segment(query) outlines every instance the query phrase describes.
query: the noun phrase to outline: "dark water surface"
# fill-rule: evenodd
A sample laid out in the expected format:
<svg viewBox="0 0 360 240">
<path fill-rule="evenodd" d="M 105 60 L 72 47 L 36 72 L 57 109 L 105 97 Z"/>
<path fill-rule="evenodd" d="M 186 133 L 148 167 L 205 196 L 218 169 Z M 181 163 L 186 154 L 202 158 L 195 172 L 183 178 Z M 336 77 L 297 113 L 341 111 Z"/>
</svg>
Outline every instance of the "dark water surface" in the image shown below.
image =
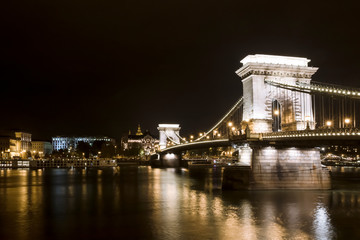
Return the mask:
<svg viewBox="0 0 360 240">
<path fill-rule="evenodd" d="M 360 239 L 360 170 L 352 168 L 333 168 L 334 189 L 329 191 L 221 191 L 221 170 L 211 169 L 192 170 L 154 169 L 147 167 L 119 167 L 103 169 L 90 169 L 0 170 L 0 239 L 32 239 L 36 240 L 55 239 L 265 239 Z"/>
</svg>

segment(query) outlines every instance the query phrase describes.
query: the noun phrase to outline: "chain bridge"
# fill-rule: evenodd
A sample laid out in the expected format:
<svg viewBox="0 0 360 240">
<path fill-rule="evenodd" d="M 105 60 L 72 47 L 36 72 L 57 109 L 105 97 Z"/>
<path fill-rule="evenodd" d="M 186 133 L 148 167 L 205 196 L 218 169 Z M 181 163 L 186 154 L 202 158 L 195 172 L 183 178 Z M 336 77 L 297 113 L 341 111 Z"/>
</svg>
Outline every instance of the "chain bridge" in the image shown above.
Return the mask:
<svg viewBox="0 0 360 240">
<path fill-rule="evenodd" d="M 177 124 L 160 124 L 158 128 L 160 132 L 160 150 L 157 156 L 153 156 L 152 166 L 177 167 L 188 152 L 197 149 L 231 148 L 238 153 L 230 171 L 243 171 L 247 174 L 229 174 L 239 180 L 239 176 L 249 176 L 239 182 L 251 182 L 245 188 L 286 188 L 325 189 L 330 187 L 329 172 L 321 166 L 320 159 L 319 146 L 334 144 L 360 145 L 360 117 L 357 116 L 360 111 L 360 89 L 312 81 L 312 77 L 319 68 L 308 66 L 310 60 L 305 58 L 255 54 L 248 56 L 241 60 L 242 66 L 236 73 L 241 79 L 243 87 L 243 94 L 240 98 L 219 121 L 207 131 L 200 132 L 198 136 L 181 137 L 179 133 L 181 127 Z"/>
</svg>

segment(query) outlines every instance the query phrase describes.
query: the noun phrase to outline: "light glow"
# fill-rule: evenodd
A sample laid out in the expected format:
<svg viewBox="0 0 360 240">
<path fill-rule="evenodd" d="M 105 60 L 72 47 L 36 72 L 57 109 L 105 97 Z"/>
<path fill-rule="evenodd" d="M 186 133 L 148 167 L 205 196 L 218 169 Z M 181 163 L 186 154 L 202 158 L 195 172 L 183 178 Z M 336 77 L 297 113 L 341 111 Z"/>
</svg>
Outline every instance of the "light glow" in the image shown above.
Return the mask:
<svg viewBox="0 0 360 240">
<path fill-rule="evenodd" d="M 274 55 L 270 55 L 257 54 L 253 55 L 249 55 L 240 61 L 243 65 L 250 63 L 254 63 L 273 64 L 289 65 L 306 67 L 308 66 L 308 62 L 310 62 L 310 59 L 303 58 L 297 57 L 280 56 Z"/>
<path fill-rule="evenodd" d="M 163 128 L 179 128 L 180 125 L 178 124 L 158 124 L 158 127 Z"/>
</svg>

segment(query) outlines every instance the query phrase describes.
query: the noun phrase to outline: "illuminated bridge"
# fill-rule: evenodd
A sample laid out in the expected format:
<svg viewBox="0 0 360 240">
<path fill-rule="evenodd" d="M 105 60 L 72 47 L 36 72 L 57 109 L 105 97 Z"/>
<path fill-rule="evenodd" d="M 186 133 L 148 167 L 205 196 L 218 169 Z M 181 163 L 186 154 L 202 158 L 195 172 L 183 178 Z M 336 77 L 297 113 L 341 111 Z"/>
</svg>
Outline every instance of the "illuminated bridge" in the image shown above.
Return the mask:
<svg viewBox="0 0 360 240">
<path fill-rule="evenodd" d="M 360 89 L 312 81 L 312 76 L 319 68 L 307 66 L 310 60 L 305 58 L 264 55 L 248 55 L 241 61 L 242 67 L 235 72 L 241 77 L 243 86 L 243 95 L 217 123 L 205 132 L 200 132 L 198 137 L 192 136 L 186 138 L 179 136 L 180 126 L 176 124 L 160 124 L 160 149 L 158 163 L 163 167 L 176 166 L 187 151 L 195 149 L 208 149 L 230 146 L 238 152 L 238 160 L 235 165 L 242 167 L 249 167 L 254 185 L 258 188 L 313 188 L 329 188 L 328 172 L 321 167 L 319 151 L 317 147 L 327 144 L 341 144 L 358 145 L 360 138 L 360 114 Z M 307 175 L 302 177 L 299 172 L 312 171 Z M 280 174 L 283 179 L 290 178 L 285 181 L 281 181 Z"/>
</svg>

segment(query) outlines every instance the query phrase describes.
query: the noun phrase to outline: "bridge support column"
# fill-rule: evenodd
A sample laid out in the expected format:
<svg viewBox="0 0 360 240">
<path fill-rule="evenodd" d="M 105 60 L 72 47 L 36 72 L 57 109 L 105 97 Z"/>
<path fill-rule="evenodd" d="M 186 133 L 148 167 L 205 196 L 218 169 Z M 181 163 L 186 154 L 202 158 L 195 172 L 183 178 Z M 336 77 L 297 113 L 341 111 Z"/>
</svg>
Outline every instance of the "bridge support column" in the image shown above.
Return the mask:
<svg viewBox="0 0 360 240">
<path fill-rule="evenodd" d="M 170 140 L 170 142 L 178 144 L 180 143 L 179 132 L 181 128 L 180 129 L 179 124 L 160 124 L 158 125 L 159 135 L 159 146 L 160 150 L 161 150 L 167 147 L 167 144 Z"/>
<path fill-rule="evenodd" d="M 328 169 L 322 167 L 320 157 L 320 151 L 316 148 L 297 148 L 293 147 L 278 149 L 271 147 L 256 147 L 254 149 L 252 170 L 254 182 L 254 188 L 259 189 L 277 189 L 281 188 L 288 189 L 330 189 L 331 187 L 330 177 Z"/>
<path fill-rule="evenodd" d="M 238 189 L 324 189 L 331 189 L 331 184 L 329 170 L 322 167 L 320 160 L 320 153 L 318 148 L 297 148 L 293 147 L 287 148 L 278 148 L 272 147 L 254 146 L 252 149 L 251 167 L 239 166 L 225 168 L 223 182 L 223 188 Z M 245 158 L 248 158 L 248 152 L 243 152 Z"/>
<path fill-rule="evenodd" d="M 317 71 L 317 68 L 308 66 L 309 59 L 304 58 L 281 56 L 266 55 L 256 54 L 245 57 L 241 62 L 243 66 L 235 72 L 242 78 L 243 88 L 243 126 L 248 126 L 252 133 L 262 133 L 276 131 L 283 131 L 306 130 L 308 125 L 310 129 L 314 129 L 315 123 L 312 105 L 312 99 L 309 92 L 294 92 L 290 89 L 281 88 L 276 86 L 276 84 L 286 84 L 295 85 L 299 84 L 310 85 L 312 75 Z M 274 124 L 277 124 L 276 129 Z"/>
<path fill-rule="evenodd" d="M 244 145 L 239 147 L 239 160 L 238 165 L 241 166 L 251 166 L 252 160 L 252 155 L 253 151 L 249 146 L 248 144 L 244 144 Z"/>
</svg>

